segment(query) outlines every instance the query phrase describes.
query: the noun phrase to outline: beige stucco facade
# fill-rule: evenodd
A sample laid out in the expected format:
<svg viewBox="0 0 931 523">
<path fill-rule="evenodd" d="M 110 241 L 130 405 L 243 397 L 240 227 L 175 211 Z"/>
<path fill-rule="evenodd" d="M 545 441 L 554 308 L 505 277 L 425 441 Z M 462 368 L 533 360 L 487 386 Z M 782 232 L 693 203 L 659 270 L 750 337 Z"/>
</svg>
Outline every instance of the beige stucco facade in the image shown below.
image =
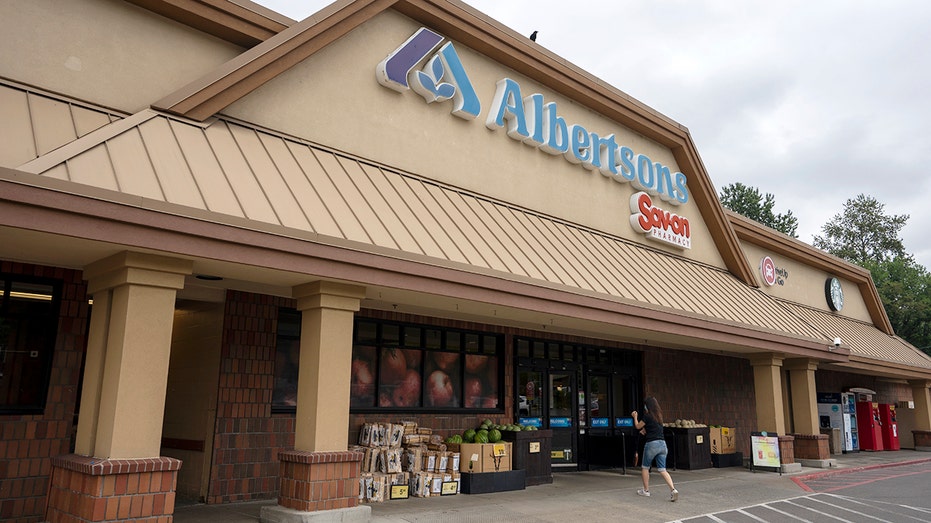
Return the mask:
<svg viewBox="0 0 931 523">
<path fill-rule="evenodd" d="M 124 112 L 132 113 L 149 106 L 153 100 L 166 95 L 200 75 L 204 69 L 216 67 L 242 52 L 242 48 L 164 18 L 153 18 L 151 12 L 126 2 L 103 0 L 87 2 L 57 2 L 53 0 L 41 0 L 33 2 L 3 2 L 0 6 L 0 16 L 4 21 L 5 40 L 27 43 L 28 53 L 13 46 L 5 46 L 0 52 L 0 76 L 47 89 Z M 102 84 L 101 77 L 109 80 Z"/>
<path fill-rule="evenodd" d="M 388 11 L 353 30 L 342 39 L 321 50 L 223 111 L 230 115 L 389 165 L 497 198 L 638 242 L 644 239 L 629 226 L 629 198 L 636 190 L 628 183 L 619 183 L 598 173 L 508 137 L 505 129 L 490 130 L 485 123 L 499 79 L 510 78 L 518 82 L 523 96 L 540 92 L 546 102 L 557 102 L 559 114 L 570 124 L 578 124 L 603 136 L 614 134 L 619 145 L 625 145 L 676 172 L 679 168 L 669 149 L 631 130 L 460 44 L 456 47 L 483 107 L 478 118 L 466 120 L 450 114 L 450 102 L 429 104 L 413 91 L 398 93 L 375 82 L 375 66 L 423 25 L 402 15 Z M 654 247 L 717 266 L 724 265 L 695 205 L 692 201 L 678 206 L 661 202 L 667 209 L 689 219 L 692 226 L 692 249 L 681 250 L 653 241 Z"/>
<path fill-rule="evenodd" d="M 748 258 L 755 268 L 761 290 L 774 297 L 799 303 L 825 311 L 832 312 L 827 303 L 825 292 L 825 283 L 828 278 L 837 277 L 841 283 L 844 294 L 843 308 L 835 314 L 866 322 L 873 322 L 864 300 L 861 291 L 856 283 L 844 277 L 809 265 L 802 261 L 789 258 L 748 242 L 742 242 L 742 247 Z M 777 271 L 784 270 L 788 276 L 778 276 L 776 284 L 766 285 L 760 272 L 760 264 L 767 255 L 774 263 Z"/>
</svg>

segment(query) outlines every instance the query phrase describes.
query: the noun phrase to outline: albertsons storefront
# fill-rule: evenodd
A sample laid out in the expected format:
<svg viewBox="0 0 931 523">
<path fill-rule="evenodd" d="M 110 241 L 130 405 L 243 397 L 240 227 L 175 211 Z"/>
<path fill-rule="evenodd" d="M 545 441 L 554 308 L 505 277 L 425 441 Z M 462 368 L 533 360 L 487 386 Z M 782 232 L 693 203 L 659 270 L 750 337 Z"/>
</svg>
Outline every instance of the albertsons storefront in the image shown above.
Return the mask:
<svg viewBox="0 0 931 523">
<path fill-rule="evenodd" d="M 216 503 L 278 498 L 280 506 L 314 511 L 363 509 L 357 488 L 373 454 L 356 446 L 374 425 L 402 425 L 425 444 L 489 423 L 536 427 L 552 471 L 633 465 L 629 415 L 649 394 L 659 397 L 668 418 L 733 428 L 736 453 L 749 454 L 751 432 L 777 434 L 800 455 L 825 458 L 817 395 L 869 390 L 872 402 L 896 406 L 902 447 L 922 447 L 931 425 L 931 360 L 894 335 L 867 272 L 723 210 L 686 129 L 459 1 L 338 2 L 299 23 L 248 2 L 82 0 L 62 3 L 15 1 L 0 4 L 4 54 L 0 62 L 0 99 L 5 137 L 0 150 L 0 275 L 3 279 L 0 339 L 0 456 L 10 464 L 0 483 L 2 517 L 60 519 L 100 511 L 122 517 L 172 514 L 175 497 Z M 151 485 L 144 491 L 117 487 L 126 478 Z"/>
</svg>

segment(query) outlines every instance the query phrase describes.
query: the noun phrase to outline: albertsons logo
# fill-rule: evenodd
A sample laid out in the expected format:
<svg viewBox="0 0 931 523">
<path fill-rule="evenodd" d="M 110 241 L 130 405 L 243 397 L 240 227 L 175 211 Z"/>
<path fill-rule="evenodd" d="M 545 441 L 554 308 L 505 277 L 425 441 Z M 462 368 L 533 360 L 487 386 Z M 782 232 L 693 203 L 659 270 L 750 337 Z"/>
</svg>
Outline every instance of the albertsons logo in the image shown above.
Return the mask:
<svg viewBox="0 0 931 523">
<path fill-rule="evenodd" d="M 545 100 L 542 93 L 522 94 L 520 85 L 514 79 L 504 78 L 498 82 L 484 125 L 491 130 L 506 128 L 508 137 L 582 167 L 588 171 L 595 171 L 620 183 L 629 183 L 638 190 L 645 191 L 672 205 L 681 205 L 690 201 L 686 175 L 650 158 L 617 141 L 614 133 L 591 131 L 581 124 L 569 122 L 558 112 L 557 102 Z M 375 67 L 377 82 L 400 93 L 412 89 L 429 103 L 453 100 L 452 114 L 467 120 L 473 120 L 480 115 L 482 107 L 475 90 L 452 43 L 436 32 L 422 27 Z M 682 240 L 678 239 L 676 244 L 682 246 Z"/>
<path fill-rule="evenodd" d="M 481 104 L 452 43 L 448 42 L 444 45 L 427 61 L 422 69 L 415 70 L 416 65 L 436 50 L 444 40 L 442 36 L 426 28 L 422 28 L 376 66 L 376 78 L 382 85 L 400 92 L 410 89 L 421 95 L 427 103 L 440 102 L 453 99 L 453 114 L 467 120 L 475 119 L 481 111 Z"/>
</svg>

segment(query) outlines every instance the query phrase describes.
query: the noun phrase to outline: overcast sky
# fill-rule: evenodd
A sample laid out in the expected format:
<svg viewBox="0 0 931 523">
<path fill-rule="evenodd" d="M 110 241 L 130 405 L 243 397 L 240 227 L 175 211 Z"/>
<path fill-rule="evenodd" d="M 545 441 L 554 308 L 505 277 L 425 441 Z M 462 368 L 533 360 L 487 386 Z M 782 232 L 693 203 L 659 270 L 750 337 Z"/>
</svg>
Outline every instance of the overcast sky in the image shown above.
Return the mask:
<svg viewBox="0 0 931 523">
<path fill-rule="evenodd" d="M 537 43 L 688 128 L 716 189 L 738 181 L 775 195 L 776 212 L 792 211 L 799 221 L 799 239 L 810 244 L 826 222 L 843 211 L 844 202 L 863 192 L 885 204 L 885 213 L 911 216 L 902 232 L 906 250 L 931 270 L 931 121 L 931 1 L 799 0 L 674 0 L 648 1 L 466 0 L 473 6 L 523 35 L 538 30 Z M 322 0 L 258 0 L 261 4 L 299 21 L 330 2 Z"/>
</svg>

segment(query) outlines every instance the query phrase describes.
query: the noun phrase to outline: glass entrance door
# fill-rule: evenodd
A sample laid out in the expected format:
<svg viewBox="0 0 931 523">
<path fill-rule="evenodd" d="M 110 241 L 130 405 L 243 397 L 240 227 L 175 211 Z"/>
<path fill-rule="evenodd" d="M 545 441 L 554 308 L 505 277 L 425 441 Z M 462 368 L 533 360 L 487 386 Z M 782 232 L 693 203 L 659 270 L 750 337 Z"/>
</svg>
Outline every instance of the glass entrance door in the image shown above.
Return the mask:
<svg viewBox="0 0 931 523">
<path fill-rule="evenodd" d="M 552 464 L 553 468 L 562 467 L 576 467 L 578 459 L 576 450 L 578 429 L 575 423 L 575 412 L 578 407 L 579 391 L 576 385 L 576 372 L 570 372 L 550 371 L 548 382 L 548 424 L 552 432 Z"/>
</svg>

